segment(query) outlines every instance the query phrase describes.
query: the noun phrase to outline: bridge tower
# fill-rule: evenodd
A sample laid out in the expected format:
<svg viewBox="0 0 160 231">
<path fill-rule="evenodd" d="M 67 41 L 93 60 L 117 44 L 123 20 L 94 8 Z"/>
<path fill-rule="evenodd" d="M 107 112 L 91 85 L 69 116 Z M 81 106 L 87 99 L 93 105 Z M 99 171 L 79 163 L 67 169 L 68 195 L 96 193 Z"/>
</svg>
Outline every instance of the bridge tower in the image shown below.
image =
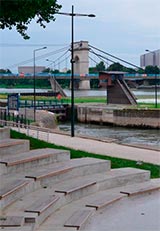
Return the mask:
<svg viewBox="0 0 160 231">
<path fill-rule="evenodd" d="M 74 74 L 80 75 L 81 77 L 81 78 L 78 84 L 78 88 L 81 89 L 86 89 L 84 90 L 90 89 L 90 80 L 86 80 L 85 77 L 89 72 L 89 54 L 88 41 L 79 41 L 74 43 L 74 61 L 75 59 L 74 68 Z"/>
</svg>

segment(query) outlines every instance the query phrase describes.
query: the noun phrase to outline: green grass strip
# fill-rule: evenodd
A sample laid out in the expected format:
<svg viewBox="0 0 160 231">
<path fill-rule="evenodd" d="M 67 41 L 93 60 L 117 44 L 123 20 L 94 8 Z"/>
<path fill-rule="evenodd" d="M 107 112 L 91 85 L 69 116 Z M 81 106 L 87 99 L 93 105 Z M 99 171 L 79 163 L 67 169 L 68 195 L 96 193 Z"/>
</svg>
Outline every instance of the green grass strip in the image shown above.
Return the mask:
<svg viewBox="0 0 160 231">
<path fill-rule="evenodd" d="M 159 178 L 160 176 L 160 166 L 148 163 L 145 163 L 143 162 L 139 164 L 137 161 L 125 159 L 106 156 L 98 154 L 89 153 L 84 151 L 76 150 L 69 148 L 63 147 L 65 146 L 60 146 L 46 142 L 46 141 L 39 140 L 35 138 L 27 136 L 27 135 L 20 133 L 16 131 L 11 130 L 11 138 L 22 139 L 26 139 L 30 140 L 30 147 L 31 149 L 46 148 L 51 148 L 58 149 L 69 150 L 71 154 L 71 158 L 76 158 L 89 157 L 107 160 L 110 160 L 111 162 L 111 168 L 119 168 L 130 167 L 137 168 L 145 170 L 149 170 L 151 173 L 151 178 Z"/>
</svg>

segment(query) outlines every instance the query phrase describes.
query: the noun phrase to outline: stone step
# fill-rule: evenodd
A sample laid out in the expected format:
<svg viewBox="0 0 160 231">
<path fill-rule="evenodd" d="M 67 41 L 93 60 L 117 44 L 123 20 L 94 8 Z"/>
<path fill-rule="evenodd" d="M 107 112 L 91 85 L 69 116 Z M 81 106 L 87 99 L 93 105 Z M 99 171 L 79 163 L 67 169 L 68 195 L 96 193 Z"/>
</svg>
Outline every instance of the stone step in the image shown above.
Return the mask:
<svg viewBox="0 0 160 231">
<path fill-rule="evenodd" d="M 87 222 L 91 215 L 92 215 L 93 211 L 89 210 L 77 210 L 77 211 L 73 213 L 71 217 L 68 219 L 64 225 L 64 227 L 70 227 L 78 229 L 76 230 L 82 229 L 82 226 L 83 228 L 86 222 Z"/>
<path fill-rule="evenodd" d="M 0 160 L 4 159 L 2 158 L 7 158 L 14 154 L 20 153 L 18 154 L 20 154 L 24 152 L 28 152 L 30 148 L 30 145 L 29 140 L 15 139 L 2 139 L 4 140 L 0 140 Z"/>
<path fill-rule="evenodd" d="M 2 228 L 2 230 L 7 231 L 34 231 L 34 227 L 30 226 L 23 226 L 19 227 L 8 227 Z"/>
<path fill-rule="evenodd" d="M 77 200 L 83 197 L 93 193 L 93 192 L 97 191 L 97 184 L 96 179 L 85 179 L 85 177 L 81 177 L 81 178 L 74 179 L 66 182 L 69 184 L 62 184 L 58 186 L 55 186 L 55 192 L 60 194 L 64 194 L 66 199 L 67 203 L 70 203 L 72 201 Z"/>
<path fill-rule="evenodd" d="M 72 201 L 77 200 L 88 195 L 90 195 L 99 191 L 102 191 L 122 186 L 139 182 L 142 182 L 149 181 L 149 177 L 150 175 L 148 171 L 136 169 L 128 168 L 124 169 L 120 168 L 121 169 L 114 169 L 107 172 L 93 174 L 89 175 L 81 176 L 69 180 L 69 179 L 63 182 L 64 183 L 60 182 L 56 185 L 53 185 L 53 190 L 58 193 L 62 193 L 65 195 L 67 203 L 69 203 Z M 122 196 L 119 191 L 118 196 L 118 197 L 122 197 Z"/>
<path fill-rule="evenodd" d="M 71 204 L 81 198 L 85 198 L 86 197 L 94 199 L 92 200 L 87 200 L 84 205 L 84 206 L 89 204 L 95 200 L 99 202 L 96 205 L 100 207 L 107 206 L 107 205 L 120 199 L 119 197 L 126 197 L 126 195 L 122 194 L 111 198 L 111 195 L 110 197 L 106 195 L 106 202 L 104 199 L 105 195 L 100 195 L 100 197 L 93 198 L 98 192 L 99 194 L 101 190 L 116 189 L 116 187 L 123 187 L 119 191 L 126 185 L 130 185 L 135 183 L 149 181 L 149 172 L 144 170 L 135 169 L 129 168 L 114 169 L 109 171 L 87 175 L 83 175 L 80 177 L 76 177 L 69 179 L 61 181 L 58 183 L 51 184 L 46 187 L 40 188 L 33 192 L 33 190 L 28 193 L 23 194 L 23 197 L 21 201 L 17 201 L 6 209 L 6 214 L 14 214 L 16 210 L 16 214 L 21 214 L 24 208 L 26 208 L 30 203 L 31 208 L 33 201 L 41 201 L 41 198 L 45 195 L 46 197 L 54 194 L 60 196 L 62 200 L 58 200 L 58 204 L 56 208 L 52 208 L 52 212 L 56 211 L 56 209 L 60 209 L 67 204 Z M 32 214 L 32 218 L 36 220 L 38 216 Z M 55 191 L 60 191 L 63 190 L 63 192 L 55 194 Z M 44 209 L 44 217 L 47 216 Z M 32 181 L 32 183 L 36 184 L 36 181 Z M 97 199 L 102 198 L 100 202 Z M 36 221 L 41 223 L 41 218 L 40 221 Z M 80 161 L 82 165 L 82 160 L 80 160 Z M 34 186 L 33 188 L 38 188 Z M 12 194 L 9 195 L 12 197 Z M 29 212 L 29 216 L 31 215 Z M 22 196 L 18 197 L 21 198 Z M 49 215 L 52 216 L 52 214 Z M 76 163 L 78 166 L 77 162 Z"/>
<path fill-rule="evenodd" d="M 135 183 L 139 183 L 147 181 L 151 180 L 150 179 L 150 171 L 146 170 L 139 169 L 135 168 L 131 168 L 127 167 L 128 168 L 123 168 L 111 169 L 111 171 L 107 172 L 108 173 L 102 176 L 101 175 L 96 178 L 99 183 L 99 191 L 105 190 L 107 189 L 119 187 L 123 185 L 129 185 Z"/>
<path fill-rule="evenodd" d="M 26 209 L 25 210 L 25 223 L 35 223 L 37 228 L 41 223 L 43 223 L 45 219 L 51 215 L 54 211 L 55 204 L 57 203 L 60 198 L 59 196 L 55 195 L 46 195 L 33 202 L 33 204 L 31 206 Z"/>
<path fill-rule="evenodd" d="M 10 157 L 0 160 L 0 164 L 1 174 L 8 174 L 25 171 L 26 170 L 36 168 L 57 162 L 68 160 L 70 159 L 70 153 L 69 151 L 53 149 L 47 148 L 43 148 L 45 149 L 38 149 L 32 150 L 28 152 L 23 153 L 20 155 L 13 155 Z"/>
<path fill-rule="evenodd" d="M 5 229 L 5 227 L 21 227 L 24 223 L 24 217 L 16 216 L 2 216 L 4 217 L 0 217 L 0 227 L 3 229 Z"/>
<path fill-rule="evenodd" d="M 3 128 L 0 128 L 0 140 L 7 139 L 11 138 L 10 137 L 10 129 L 5 127 L 1 127 Z"/>
<path fill-rule="evenodd" d="M 46 186 L 51 185 L 60 181 L 65 181 L 72 178 L 89 175 L 97 173 L 106 172 L 110 170 L 110 161 L 91 158 L 82 158 L 78 159 L 72 159 L 69 161 L 67 161 L 50 165 L 48 168 L 43 168 L 43 169 L 32 172 L 28 173 L 30 174 L 25 175 L 26 178 L 30 178 L 35 180 L 36 181 L 40 181 L 40 183 L 42 187 Z"/>
<path fill-rule="evenodd" d="M 2 183 L 0 186 L 0 208 L 2 209 L 9 205 L 18 199 L 22 198 L 25 194 L 33 191 L 34 183 L 32 180 L 22 179 L 15 179 L 5 184 Z M 0 181 L 3 182 L 3 181 L 4 180 Z"/>
<path fill-rule="evenodd" d="M 106 193 L 105 195 L 101 195 L 101 194 L 95 196 L 95 198 L 91 200 L 88 203 L 87 201 L 86 207 L 96 208 L 95 209 L 97 210 L 105 207 L 116 202 L 124 197 L 125 196 L 120 193 L 106 194 L 108 193 Z"/>
<path fill-rule="evenodd" d="M 128 196 L 134 196 L 146 193 L 150 193 L 157 190 L 160 190 L 160 179 L 154 179 L 147 182 L 143 182 L 138 184 L 134 184 L 123 187 L 120 191 L 121 194 L 124 194 Z"/>
</svg>

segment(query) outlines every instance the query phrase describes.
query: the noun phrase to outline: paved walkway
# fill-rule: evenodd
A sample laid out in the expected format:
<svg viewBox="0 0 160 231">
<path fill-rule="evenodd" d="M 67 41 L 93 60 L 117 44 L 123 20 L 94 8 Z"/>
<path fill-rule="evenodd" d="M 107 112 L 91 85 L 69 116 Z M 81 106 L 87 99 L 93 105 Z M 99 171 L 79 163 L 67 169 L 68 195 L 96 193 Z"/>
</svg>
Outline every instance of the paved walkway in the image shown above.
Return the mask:
<svg viewBox="0 0 160 231">
<path fill-rule="evenodd" d="M 116 157 L 133 160 L 140 161 L 148 163 L 156 164 L 160 165 L 160 151 L 148 149 L 147 147 L 142 148 L 125 145 L 119 144 L 112 142 L 112 140 L 108 140 L 102 141 L 93 139 L 78 137 L 71 137 L 68 135 L 56 133 L 51 133 L 33 130 L 26 131 L 28 129 L 20 128 L 19 132 L 25 133 L 33 137 L 36 137 L 42 140 L 44 140 L 50 143 L 53 143 L 57 145 L 60 145 L 78 150 L 80 150 L 92 153 L 105 155 L 108 156 Z M 18 130 L 19 129 L 14 127 L 13 129 L 14 129 Z"/>
</svg>

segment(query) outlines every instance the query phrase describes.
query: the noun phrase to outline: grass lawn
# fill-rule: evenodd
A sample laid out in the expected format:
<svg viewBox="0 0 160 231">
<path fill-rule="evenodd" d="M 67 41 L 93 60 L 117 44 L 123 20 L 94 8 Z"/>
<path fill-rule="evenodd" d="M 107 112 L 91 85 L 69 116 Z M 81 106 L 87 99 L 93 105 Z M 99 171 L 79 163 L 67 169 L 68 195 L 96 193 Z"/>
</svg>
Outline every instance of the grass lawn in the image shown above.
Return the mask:
<svg viewBox="0 0 160 231">
<path fill-rule="evenodd" d="M 87 97 L 75 97 L 74 100 L 75 104 L 86 103 L 101 103 L 106 104 L 106 97 L 102 96 L 103 97 L 98 96 L 100 97 L 92 96 L 87 96 L 89 97 L 85 96 Z M 138 103 L 138 105 L 136 106 L 127 106 L 132 108 L 134 107 L 135 108 L 146 108 L 151 109 L 155 108 L 155 104 L 153 103 Z M 55 98 L 53 97 L 46 97 L 42 96 L 38 96 L 37 95 L 36 100 L 55 100 Z M 21 96 L 20 100 L 33 100 L 33 96 Z M 70 97 L 66 97 L 61 99 L 62 103 L 64 102 L 67 103 L 71 103 L 71 99 Z M 7 99 L 7 94 L 0 94 L 0 99 Z M 158 103 L 157 108 L 160 108 L 160 103 Z"/>
<path fill-rule="evenodd" d="M 89 157 L 102 159 L 111 161 L 111 167 L 114 168 L 130 167 L 142 169 L 151 171 L 151 178 L 159 178 L 160 176 L 160 166 L 147 163 L 143 163 L 140 165 L 138 165 L 136 161 L 129 160 L 107 156 L 100 155 L 77 150 L 72 149 L 61 146 L 59 146 L 45 142 L 46 141 L 39 140 L 35 138 L 29 137 L 24 134 L 11 130 L 11 137 L 13 138 L 22 139 L 26 139 L 30 140 L 30 147 L 31 149 L 46 148 L 51 148 L 60 149 L 69 150 L 71 154 L 71 158 L 76 158 Z"/>
</svg>

